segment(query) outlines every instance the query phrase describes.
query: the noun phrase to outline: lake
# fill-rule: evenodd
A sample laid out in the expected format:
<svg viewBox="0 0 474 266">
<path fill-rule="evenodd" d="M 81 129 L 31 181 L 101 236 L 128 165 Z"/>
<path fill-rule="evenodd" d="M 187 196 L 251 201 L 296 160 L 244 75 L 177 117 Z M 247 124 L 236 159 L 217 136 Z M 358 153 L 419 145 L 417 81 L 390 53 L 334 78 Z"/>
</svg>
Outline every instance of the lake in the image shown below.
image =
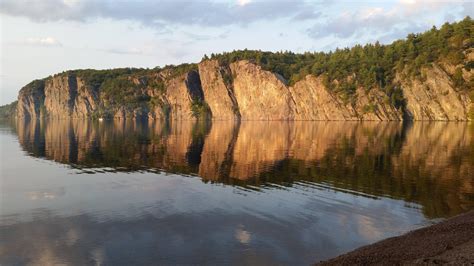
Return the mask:
<svg viewBox="0 0 474 266">
<path fill-rule="evenodd" d="M 172 264 L 307 265 L 333 257 L 359 247 L 474 209 L 474 126 L 466 123 L 422 122 L 405 123 L 353 122 L 189 122 L 147 123 L 139 122 L 62 120 L 58 121 L 21 121 L 0 125 L 1 164 L 0 265 L 48 264 L 93 265 Z"/>
</svg>

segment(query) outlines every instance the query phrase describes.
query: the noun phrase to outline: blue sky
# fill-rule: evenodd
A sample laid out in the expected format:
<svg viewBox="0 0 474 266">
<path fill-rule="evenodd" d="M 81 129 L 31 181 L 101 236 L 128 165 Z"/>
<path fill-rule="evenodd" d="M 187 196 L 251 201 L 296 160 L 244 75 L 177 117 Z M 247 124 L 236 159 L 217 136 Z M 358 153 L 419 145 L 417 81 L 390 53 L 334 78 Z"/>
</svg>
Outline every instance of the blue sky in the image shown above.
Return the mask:
<svg viewBox="0 0 474 266">
<path fill-rule="evenodd" d="M 362 1 L 298 0 L 273 1 L 255 0 L 198 0 L 194 1 L 122 0 L 1 0 L 0 5 L 1 41 L 0 62 L 0 104 L 6 104 L 16 99 L 18 90 L 33 79 L 42 78 L 68 69 L 87 68 L 102 69 L 120 67 L 151 67 L 188 62 L 198 62 L 204 54 L 248 48 L 272 51 L 289 50 L 296 52 L 315 51 L 328 51 L 335 48 L 377 41 L 387 43 L 406 36 L 409 32 L 421 32 L 428 29 L 433 25 L 439 26 L 446 21 L 457 21 L 468 15 L 474 18 L 474 0 L 437 1 L 427 0 Z"/>
</svg>

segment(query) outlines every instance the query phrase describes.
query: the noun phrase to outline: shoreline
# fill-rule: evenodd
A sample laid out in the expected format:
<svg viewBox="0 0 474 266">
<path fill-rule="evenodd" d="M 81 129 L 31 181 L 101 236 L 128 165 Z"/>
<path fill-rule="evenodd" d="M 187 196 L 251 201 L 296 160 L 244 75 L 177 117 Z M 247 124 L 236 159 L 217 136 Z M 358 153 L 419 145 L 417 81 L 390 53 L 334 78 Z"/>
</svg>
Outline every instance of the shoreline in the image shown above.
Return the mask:
<svg viewBox="0 0 474 266">
<path fill-rule="evenodd" d="M 378 265 L 382 264 L 387 265 L 416 264 L 444 264 L 467 265 L 474 264 L 474 211 L 471 211 L 448 219 L 437 224 L 411 231 L 403 235 L 386 239 L 357 249 L 328 260 L 319 262 L 315 265 Z"/>
</svg>

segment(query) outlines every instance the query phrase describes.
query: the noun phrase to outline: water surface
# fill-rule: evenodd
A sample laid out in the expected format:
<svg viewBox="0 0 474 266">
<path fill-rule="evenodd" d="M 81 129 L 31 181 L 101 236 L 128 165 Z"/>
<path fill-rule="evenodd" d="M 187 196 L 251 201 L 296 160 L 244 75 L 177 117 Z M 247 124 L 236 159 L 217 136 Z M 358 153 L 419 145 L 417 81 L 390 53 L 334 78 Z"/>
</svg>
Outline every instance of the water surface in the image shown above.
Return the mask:
<svg viewBox="0 0 474 266">
<path fill-rule="evenodd" d="M 194 122 L 146 123 L 113 121 L 97 122 L 73 121 L 22 121 L 0 127 L 1 161 L 0 264 L 44 264 L 63 263 L 76 265 L 93 264 L 193 264 L 306 265 L 335 256 L 353 249 L 469 210 L 474 208 L 474 129 L 466 123 L 428 123 L 268 122 Z"/>
</svg>

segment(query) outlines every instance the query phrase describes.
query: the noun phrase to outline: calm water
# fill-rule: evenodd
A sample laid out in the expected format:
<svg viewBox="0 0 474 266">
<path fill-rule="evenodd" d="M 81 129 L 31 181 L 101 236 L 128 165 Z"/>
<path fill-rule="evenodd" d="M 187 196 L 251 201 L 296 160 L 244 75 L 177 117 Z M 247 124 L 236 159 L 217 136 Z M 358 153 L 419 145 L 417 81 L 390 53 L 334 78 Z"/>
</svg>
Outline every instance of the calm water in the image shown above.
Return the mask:
<svg viewBox="0 0 474 266">
<path fill-rule="evenodd" d="M 1 162 L 0 265 L 62 263 L 79 265 L 90 264 L 122 265 L 141 264 L 192 264 L 307 265 L 474 208 L 474 128 L 465 123 L 415 123 L 271 122 L 243 122 L 239 124 L 226 122 L 153 124 L 109 122 L 61 121 L 34 122 L 0 126 Z"/>
</svg>

